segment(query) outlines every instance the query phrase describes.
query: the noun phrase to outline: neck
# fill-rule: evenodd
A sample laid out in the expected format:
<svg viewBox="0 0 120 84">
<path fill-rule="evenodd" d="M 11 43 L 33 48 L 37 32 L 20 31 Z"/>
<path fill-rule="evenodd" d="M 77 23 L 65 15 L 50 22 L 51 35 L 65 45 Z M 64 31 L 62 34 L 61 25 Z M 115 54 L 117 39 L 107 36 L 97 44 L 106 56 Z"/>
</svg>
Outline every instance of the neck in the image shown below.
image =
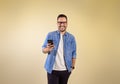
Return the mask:
<svg viewBox="0 0 120 84">
<path fill-rule="evenodd" d="M 66 32 L 67 31 L 61 32 L 60 30 L 60 32 L 63 36 Z"/>
</svg>

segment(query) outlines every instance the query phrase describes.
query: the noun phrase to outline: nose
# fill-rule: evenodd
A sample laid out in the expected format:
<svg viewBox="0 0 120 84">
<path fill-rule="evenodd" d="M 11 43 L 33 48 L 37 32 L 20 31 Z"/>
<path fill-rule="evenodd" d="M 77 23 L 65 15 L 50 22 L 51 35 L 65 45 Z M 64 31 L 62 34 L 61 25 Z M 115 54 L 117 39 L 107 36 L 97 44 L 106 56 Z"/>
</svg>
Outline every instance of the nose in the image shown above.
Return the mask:
<svg viewBox="0 0 120 84">
<path fill-rule="evenodd" d="M 61 23 L 61 25 L 64 25 L 64 23 Z"/>
</svg>

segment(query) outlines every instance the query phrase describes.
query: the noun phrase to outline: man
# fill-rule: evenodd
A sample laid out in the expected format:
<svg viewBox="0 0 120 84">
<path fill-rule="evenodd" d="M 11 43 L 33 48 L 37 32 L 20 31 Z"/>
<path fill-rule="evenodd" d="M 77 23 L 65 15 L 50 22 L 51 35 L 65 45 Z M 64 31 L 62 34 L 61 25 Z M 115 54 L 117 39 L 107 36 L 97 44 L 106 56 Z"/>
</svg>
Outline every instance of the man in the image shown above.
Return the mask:
<svg viewBox="0 0 120 84">
<path fill-rule="evenodd" d="M 47 72 L 48 82 L 48 84 L 67 84 L 69 76 L 70 76 L 71 72 L 75 67 L 76 53 L 76 42 L 74 36 L 66 31 L 67 25 L 68 19 L 67 21 L 67 16 L 63 14 L 59 14 L 57 18 L 57 22 L 58 30 L 48 33 L 48 34 L 42 47 L 42 49 L 43 53 L 47 53 L 48 54 L 45 65 L 45 68 Z"/>
</svg>

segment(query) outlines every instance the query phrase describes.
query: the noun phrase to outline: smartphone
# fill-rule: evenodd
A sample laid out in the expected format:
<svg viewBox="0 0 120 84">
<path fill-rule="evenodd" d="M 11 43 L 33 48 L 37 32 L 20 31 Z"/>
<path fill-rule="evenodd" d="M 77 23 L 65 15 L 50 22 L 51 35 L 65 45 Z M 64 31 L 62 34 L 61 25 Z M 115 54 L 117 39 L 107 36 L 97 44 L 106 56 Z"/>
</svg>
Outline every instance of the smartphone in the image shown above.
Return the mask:
<svg viewBox="0 0 120 84">
<path fill-rule="evenodd" d="M 52 46 L 53 44 L 53 40 L 48 40 L 48 44 L 49 42 Z"/>
</svg>

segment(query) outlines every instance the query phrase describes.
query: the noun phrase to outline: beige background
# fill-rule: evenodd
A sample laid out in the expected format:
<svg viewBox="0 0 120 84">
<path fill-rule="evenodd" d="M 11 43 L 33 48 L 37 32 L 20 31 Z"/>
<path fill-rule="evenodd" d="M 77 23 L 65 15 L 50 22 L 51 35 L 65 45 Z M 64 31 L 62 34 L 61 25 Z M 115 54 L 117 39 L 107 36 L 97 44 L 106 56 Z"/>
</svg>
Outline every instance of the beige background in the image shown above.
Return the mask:
<svg viewBox="0 0 120 84">
<path fill-rule="evenodd" d="M 56 18 L 58 14 L 62 13 L 66 14 L 69 18 L 69 25 L 67 30 L 72 33 L 76 37 L 77 43 L 77 56 L 76 69 L 72 73 L 69 80 L 69 84 L 120 84 L 120 0 L 0 0 L 0 84 L 47 84 L 46 72 L 44 68 L 44 63 L 47 56 L 41 52 L 41 47 L 46 36 L 48 32 L 52 31 L 57 29 L 56 22 Z"/>
</svg>

